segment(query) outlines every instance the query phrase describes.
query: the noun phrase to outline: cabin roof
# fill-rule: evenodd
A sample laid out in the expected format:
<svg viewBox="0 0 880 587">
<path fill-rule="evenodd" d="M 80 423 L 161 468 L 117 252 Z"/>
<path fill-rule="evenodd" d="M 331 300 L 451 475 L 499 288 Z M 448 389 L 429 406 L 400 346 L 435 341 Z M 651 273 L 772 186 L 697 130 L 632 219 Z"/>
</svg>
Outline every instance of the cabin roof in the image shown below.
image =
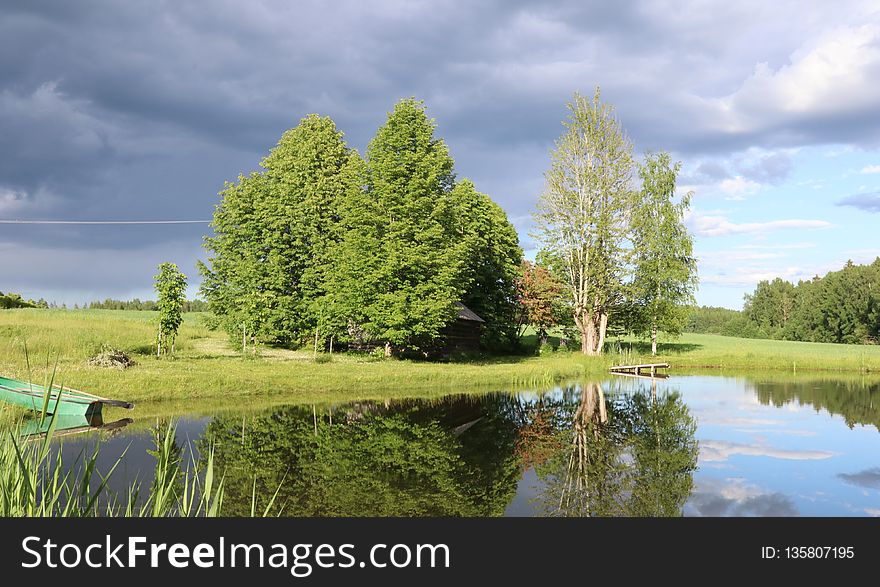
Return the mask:
<svg viewBox="0 0 880 587">
<path fill-rule="evenodd" d="M 482 323 L 486 321 L 462 303 L 456 301 L 455 306 L 458 310 L 457 319 L 462 320 L 473 321 Z"/>
</svg>

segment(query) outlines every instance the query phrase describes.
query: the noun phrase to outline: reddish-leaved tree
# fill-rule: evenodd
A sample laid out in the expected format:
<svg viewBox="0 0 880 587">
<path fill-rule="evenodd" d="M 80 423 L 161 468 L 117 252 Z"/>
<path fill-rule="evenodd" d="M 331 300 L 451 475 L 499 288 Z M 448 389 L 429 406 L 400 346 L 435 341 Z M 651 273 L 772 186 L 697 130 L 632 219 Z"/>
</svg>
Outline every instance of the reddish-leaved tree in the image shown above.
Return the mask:
<svg viewBox="0 0 880 587">
<path fill-rule="evenodd" d="M 563 284 L 559 281 L 545 268 L 524 259 L 521 264 L 521 270 L 517 283 L 519 336 L 522 337 L 529 324 L 535 327 L 542 343 L 547 341 L 547 329 L 559 323 L 558 315 L 559 301 L 563 292 Z"/>
</svg>

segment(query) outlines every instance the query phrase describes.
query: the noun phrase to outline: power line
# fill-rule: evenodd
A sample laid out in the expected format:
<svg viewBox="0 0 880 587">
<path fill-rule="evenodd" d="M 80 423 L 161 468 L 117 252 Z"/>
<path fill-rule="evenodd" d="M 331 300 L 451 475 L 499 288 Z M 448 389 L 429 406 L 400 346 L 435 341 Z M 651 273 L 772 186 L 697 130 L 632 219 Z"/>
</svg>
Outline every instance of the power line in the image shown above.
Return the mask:
<svg viewBox="0 0 880 587">
<path fill-rule="evenodd" d="M 124 221 L 120 220 L 102 221 L 82 220 L 84 221 L 50 220 L 0 220 L 0 224 L 36 224 L 59 225 L 135 225 L 144 224 L 148 225 L 153 224 L 207 224 L 211 222 L 207 220 L 157 220 L 135 221 Z"/>
</svg>

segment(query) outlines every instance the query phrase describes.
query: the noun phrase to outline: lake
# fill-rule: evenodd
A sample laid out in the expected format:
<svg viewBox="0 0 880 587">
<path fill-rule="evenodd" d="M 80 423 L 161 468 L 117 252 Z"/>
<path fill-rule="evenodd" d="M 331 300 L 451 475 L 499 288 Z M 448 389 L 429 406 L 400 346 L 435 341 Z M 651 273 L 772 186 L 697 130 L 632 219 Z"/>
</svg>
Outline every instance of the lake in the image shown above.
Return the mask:
<svg viewBox="0 0 880 587">
<path fill-rule="evenodd" d="M 213 445 L 217 467 L 226 474 L 225 515 L 249 515 L 254 486 L 262 504 L 277 491 L 276 505 L 283 515 L 300 516 L 657 516 L 880 516 L 880 381 L 855 377 L 842 379 L 818 375 L 733 377 L 694 375 L 655 381 L 620 377 L 541 391 L 450 396 L 437 399 L 350 402 L 324 406 L 300 405 L 206 416 L 178 415 L 176 437 L 186 463 L 190 449 L 197 456 Z M 110 484 L 119 489 L 135 481 L 148 488 L 155 462 L 151 455 L 156 427 L 168 422 L 139 420 L 113 433 L 87 433 L 59 440 L 67 458 L 100 444 L 99 467 L 107 471 L 122 452 L 126 453 Z"/>
</svg>

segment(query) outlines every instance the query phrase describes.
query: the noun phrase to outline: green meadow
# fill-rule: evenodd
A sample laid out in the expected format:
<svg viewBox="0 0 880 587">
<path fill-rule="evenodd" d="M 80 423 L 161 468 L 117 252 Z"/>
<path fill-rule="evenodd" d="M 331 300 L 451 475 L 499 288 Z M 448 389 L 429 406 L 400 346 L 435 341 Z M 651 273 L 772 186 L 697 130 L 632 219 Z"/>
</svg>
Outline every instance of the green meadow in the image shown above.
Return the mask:
<svg viewBox="0 0 880 587">
<path fill-rule="evenodd" d="M 397 397 L 435 397 L 453 393 L 546 388 L 561 382 L 605 375 L 612 364 L 668 362 L 672 374 L 712 371 L 736 372 L 841 373 L 859 374 L 880 373 L 880 346 L 842 345 L 738 338 L 704 334 L 686 334 L 676 339 L 661 337 L 658 357 L 651 357 L 649 343 L 632 339 L 609 340 L 603 357 L 585 357 L 576 351 L 550 350 L 539 355 L 496 357 L 455 362 L 429 362 L 388 359 L 339 352 L 316 361 L 311 350 L 260 348 L 256 356 L 233 350 L 224 333 L 207 329 L 200 314 L 185 314 L 174 357 L 155 358 L 155 313 L 130 311 L 21 309 L 0 311 L 0 374 L 41 384 L 54 369 L 63 385 L 138 403 L 138 415 L 206 411 L 288 403 L 321 403 L 362 399 L 389 399 Z M 92 367 L 86 362 L 106 345 L 126 351 L 138 364 L 125 370 Z M 534 335 L 529 335 L 525 343 L 534 344 Z M 551 346 L 558 344 L 558 338 L 551 336 Z"/>
<path fill-rule="evenodd" d="M 446 394 L 474 390 L 491 390 L 545 386 L 561 380 L 605 373 L 611 358 L 598 359 L 562 352 L 539 357 L 517 356 L 449 363 L 378 359 L 370 356 L 338 353 L 316 360 L 311 350 L 292 350 L 261 347 L 256 355 L 233 350 L 225 333 L 207 329 L 198 314 L 186 314 L 178 336 L 175 356 L 155 358 L 155 312 L 92 310 L 22 310 L 0 312 L 0 374 L 39 382 L 55 368 L 64 385 L 137 402 L 207 399 L 217 402 L 247 397 L 253 400 L 324 401 Z M 123 371 L 89 366 L 87 361 L 106 345 L 126 351 L 138 364 Z"/>
<path fill-rule="evenodd" d="M 855 345 L 744 338 L 707 334 L 686 333 L 676 339 L 667 339 L 659 346 L 657 358 L 669 363 L 673 369 L 702 370 L 766 371 L 880 373 L 880 345 Z M 650 355 L 649 344 L 636 341 L 623 341 L 622 346 L 625 350 L 630 344 L 635 361 L 655 362 Z"/>
</svg>

